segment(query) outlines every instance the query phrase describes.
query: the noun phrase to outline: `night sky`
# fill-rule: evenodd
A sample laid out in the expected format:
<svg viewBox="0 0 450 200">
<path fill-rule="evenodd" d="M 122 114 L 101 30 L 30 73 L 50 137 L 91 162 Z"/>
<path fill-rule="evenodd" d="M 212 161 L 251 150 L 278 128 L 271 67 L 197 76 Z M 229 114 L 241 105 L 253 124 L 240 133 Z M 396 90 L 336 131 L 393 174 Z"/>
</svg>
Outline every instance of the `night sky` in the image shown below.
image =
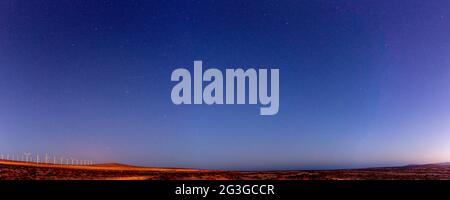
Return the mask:
<svg viewBox="0 0 450 200">
<path fill-rule="evenodd" d="M 212 169 L 313 169 L 394 165 L 450 161 L 450 1 L 443 0 L 365 1 L 157 1 L 27 0 L 0 0 L 0 153 L 45 152 L 104 162 L 116 162 L 159 167 L 190 167 Z M 259 116 L 260 105 L 174 105 L 170 99 L 171 90 L 175 83 L 169 80 L 173 69 L 182 67 L 193 71 L 193 60 L 203 60 L 203 68 L 280 68 L 280 110 L 276 116 Z"/>
</svg>

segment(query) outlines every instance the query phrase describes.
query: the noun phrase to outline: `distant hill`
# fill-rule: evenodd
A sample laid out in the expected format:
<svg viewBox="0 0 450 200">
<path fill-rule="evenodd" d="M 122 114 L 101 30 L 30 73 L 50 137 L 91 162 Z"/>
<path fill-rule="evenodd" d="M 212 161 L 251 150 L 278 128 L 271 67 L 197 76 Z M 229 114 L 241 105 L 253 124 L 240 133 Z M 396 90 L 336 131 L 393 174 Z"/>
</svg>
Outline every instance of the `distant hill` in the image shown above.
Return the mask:
<svg viewBox="0 0 450 200">
<path fill-rule="evenodd" d="M 444 167 L 448 167 L 450 166 L 450 162 L 442 162 L 444 163 L 440 163 L 424 164 L 413 164 L 400 167 L 402 168 L 435 168 Z"/>
<path fill-rule="evenodd" d="M 140 168 L 142 167 L 130 165 L 118 163 L 103 163 L 99 164 L 95 164 L 91 166 L 102 167 L 116 167 L 131 168 Z"/>
</svg>

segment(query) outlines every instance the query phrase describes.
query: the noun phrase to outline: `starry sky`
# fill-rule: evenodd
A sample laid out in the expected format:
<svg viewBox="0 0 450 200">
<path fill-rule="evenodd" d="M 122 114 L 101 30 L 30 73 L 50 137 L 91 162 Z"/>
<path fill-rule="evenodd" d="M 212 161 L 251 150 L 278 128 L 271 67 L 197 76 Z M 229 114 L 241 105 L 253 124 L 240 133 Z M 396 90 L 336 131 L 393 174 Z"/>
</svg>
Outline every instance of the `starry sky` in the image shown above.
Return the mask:
<svg viewBox="0 0 450 200">
<path fill-rule="evenodd" d="M 104 162 L 114 162 L 161 167 L 190 167 L 208 169 L 315 169 L 344 168 L 440 162 L 450 161 L 450 1 L 442 0 L 429 1 L 421 0 L 373 1 L 366 0 L 330 1 L 159 1 L 61 0 L 57 1 L 37 0 L 1 0 L 0 5 L 0 153 L 45 152 Z M 280 110 L 276 116 L 259 116 L 260 105 L 174 105 L 169 97 L 174 83 L 169 80 L 173 69 L 182 67 L 193 71 L 193 60 L 203 60 L 203 68 L 280 68 Z"/>
</svg>

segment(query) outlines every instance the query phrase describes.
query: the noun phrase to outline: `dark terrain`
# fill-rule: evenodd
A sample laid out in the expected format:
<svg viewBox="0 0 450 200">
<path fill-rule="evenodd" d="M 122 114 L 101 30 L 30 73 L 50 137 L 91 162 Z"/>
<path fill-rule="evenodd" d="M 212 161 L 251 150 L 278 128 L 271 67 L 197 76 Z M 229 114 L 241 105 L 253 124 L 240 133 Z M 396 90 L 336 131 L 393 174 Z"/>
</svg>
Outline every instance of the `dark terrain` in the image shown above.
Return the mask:
<svg viewBox="0 0 450 200">
<path fill-rule="evenodd" d="M 104 164 L 88 166 L 73 166 L 46 164 L 39 164 L 9 161 L 0 161 L 0 180 L 231 180 L 264 180 L 268 179 L 273 180 L 428 180 L 445 179 L 450 180 L 450 163 L 419 165 L 413 165 L 398 167 L 390 167 L 357 169 L 329 170 L 301 170 L 279 171 L 230 171 L 208 170 L 183 169 L 163 168 L 154 168 L 138 167 L 119 164 Z"/>
</svg>

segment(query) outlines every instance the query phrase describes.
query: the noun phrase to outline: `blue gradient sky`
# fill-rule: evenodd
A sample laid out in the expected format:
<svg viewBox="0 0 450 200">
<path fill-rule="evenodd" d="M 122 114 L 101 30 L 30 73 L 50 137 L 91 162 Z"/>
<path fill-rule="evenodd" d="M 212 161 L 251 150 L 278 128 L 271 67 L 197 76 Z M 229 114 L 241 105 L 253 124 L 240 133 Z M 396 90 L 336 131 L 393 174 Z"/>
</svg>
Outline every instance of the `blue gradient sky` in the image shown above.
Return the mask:
<svg viewBox="0 0 450 200">
<path fill-rule="evenodd" d="M 91 1 L 1 0 L 0 5 L 0 152 L 47 152 L 91 159 L 101 162 L 120 162 L 151 166 L 227 169 L 295 169 L 379 166 L 450 161 L 450 1 L 444 1 L 291 1 Z M 203 68 L 214 67 L 221 69 L 233 67 L 280 68 L 280 112 L 274 116 L 259 116 L 259 105 L 193 105 L 175 106 L 170 99 L 171 87 L 170 74 L 175 68 L 183 67 L 193 70 L 193 60 L 203 60 Z"/>
</svg>

